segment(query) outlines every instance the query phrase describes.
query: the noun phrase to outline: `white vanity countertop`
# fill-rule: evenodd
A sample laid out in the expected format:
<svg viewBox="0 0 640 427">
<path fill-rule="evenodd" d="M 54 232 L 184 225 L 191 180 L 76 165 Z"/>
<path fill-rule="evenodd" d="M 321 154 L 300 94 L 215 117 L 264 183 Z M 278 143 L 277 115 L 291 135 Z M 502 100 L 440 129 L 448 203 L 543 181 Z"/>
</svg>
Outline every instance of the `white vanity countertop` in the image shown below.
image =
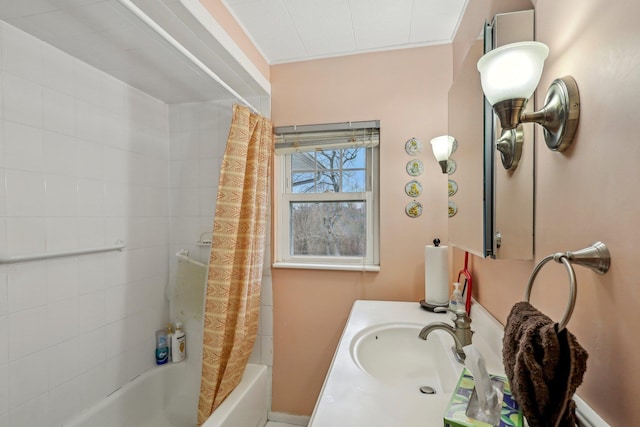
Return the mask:
<svg viewBox="0 0 640 427">
<path fill-rule="evenodd" d="M 416 302 L 368 301 L 359 300 L 355 302 L 337 348 L 331 365 L 308 427 L 388 427 L 392 426 L 413 427 L 442 426 L 443 416 L 451 396 L 451 392 L 439 392 L 433 395 L 422 394 L 419 390 L 419 386 L 431 384 L 412 384 L 390 385 L 372 376 L 360 369 L 351 356 L 352 341 L 360 331 L 375 325 L 401 322 L 424 326 L 433 322 L 444 322 L 453 325 L 447 314 L 432 313 L 425 310 Z M 473 337 L 473 343 L 484 357 L 489 373 L 504 375 L 501 352 L 502 346 L 501 337 L 485 340 L 475 323 L 478 317 L 478 327 L 482 327 L 484 323 L 494 321 L 484 310 L 478 311 L 475 304 L 472 308 L 472 330 L 476 332 Z M 447 370 L 455 373 L 457 381 L 463 366 L 455 361 L 449 348 L 453 345 L 453 338 L 444 331 L 435 331 L 444 346 L 452 368 Z"/>
</svg>

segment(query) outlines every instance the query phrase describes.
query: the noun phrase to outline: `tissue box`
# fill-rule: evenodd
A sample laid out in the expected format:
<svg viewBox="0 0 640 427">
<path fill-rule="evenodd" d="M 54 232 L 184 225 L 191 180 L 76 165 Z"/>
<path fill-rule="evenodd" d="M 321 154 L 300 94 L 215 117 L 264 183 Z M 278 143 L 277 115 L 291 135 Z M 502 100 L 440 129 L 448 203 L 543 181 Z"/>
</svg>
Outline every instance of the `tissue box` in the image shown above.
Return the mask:
<svg viewBox="0 0 640 427">
<path fill-rule="evenodd" d="M 492 427 L 490 424 L 467 417 L 466 413 L 475 385 L 473 377 L 468 370 L 464 368 L 446 411 L 444 418 L 444 427 Z M 499 427 L 523 427 L 523 417 L 522 412 L 518 405 L 512 397 L 510 387 L 507 378 L 499 376 L 490 375 L 491 381 L 499 381 L 503 383 L 503 400 Z"/>
</svg>

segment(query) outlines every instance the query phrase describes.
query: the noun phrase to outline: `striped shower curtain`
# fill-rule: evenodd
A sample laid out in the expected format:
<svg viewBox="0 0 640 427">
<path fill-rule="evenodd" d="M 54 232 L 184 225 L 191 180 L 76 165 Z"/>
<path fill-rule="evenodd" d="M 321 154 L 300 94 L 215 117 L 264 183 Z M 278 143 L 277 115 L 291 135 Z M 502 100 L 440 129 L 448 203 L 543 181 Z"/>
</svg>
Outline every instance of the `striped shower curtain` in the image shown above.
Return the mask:
<svg viewBox="0 0 640 427">
<path fill-rule="evenodd" d="M 202 372 L 197 424 L 201 425 L 239 383 L 253 348 L 259 324 L 260 294 L 266 231 L 266 220 L 268 205 L 268 187 L 273 139 L 272 125 L 268 119 L 253 113 L 246 107 L 234 105 L 232 122 L 222 166 L 217 199 L 205 303 Z"/>
</svg>

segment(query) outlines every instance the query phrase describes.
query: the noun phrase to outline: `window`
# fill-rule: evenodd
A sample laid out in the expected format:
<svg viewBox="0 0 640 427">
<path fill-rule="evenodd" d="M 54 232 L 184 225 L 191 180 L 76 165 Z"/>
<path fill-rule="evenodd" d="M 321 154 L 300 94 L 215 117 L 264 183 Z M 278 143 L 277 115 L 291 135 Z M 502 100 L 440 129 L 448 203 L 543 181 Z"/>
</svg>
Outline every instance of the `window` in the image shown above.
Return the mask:
<svg viewBox="0 0 640 427">
<path fill-rule="evenodd" d="M 327 125 L 318 125 L 276 128 L 276 192 L 276 259 L 275 266 L 331 269 L 378 270 L 378 165 L 379 121 L 369 121 Z"/>
</svg>

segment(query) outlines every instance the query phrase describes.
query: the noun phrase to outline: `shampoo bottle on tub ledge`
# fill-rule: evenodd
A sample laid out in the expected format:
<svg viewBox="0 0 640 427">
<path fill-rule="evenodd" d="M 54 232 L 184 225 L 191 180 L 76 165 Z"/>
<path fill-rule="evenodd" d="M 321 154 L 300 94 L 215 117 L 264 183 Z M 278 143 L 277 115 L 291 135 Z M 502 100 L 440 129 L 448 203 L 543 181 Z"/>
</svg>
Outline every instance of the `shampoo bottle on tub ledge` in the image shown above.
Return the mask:
<svg viewBox="0 0 640 427">
<path fill-rule="evenodd" d="M 156 359 L 156 364 L 159 365 L 166 364 L 169 359 L 168 357 L 169 351 L 169 344 L 167 338 L 166 330 L 163 329 L 156 331 L 156 353 L 155 351 Z"/>
<path fill-rule="evenodd" d="M 176 329 L 172 336 L 171 345 L 172 362 L 179 362 L 184 360 L 186 356 L 186 335 L 183 329 L 181 323 L 176 323 Z"/>
</svg>

